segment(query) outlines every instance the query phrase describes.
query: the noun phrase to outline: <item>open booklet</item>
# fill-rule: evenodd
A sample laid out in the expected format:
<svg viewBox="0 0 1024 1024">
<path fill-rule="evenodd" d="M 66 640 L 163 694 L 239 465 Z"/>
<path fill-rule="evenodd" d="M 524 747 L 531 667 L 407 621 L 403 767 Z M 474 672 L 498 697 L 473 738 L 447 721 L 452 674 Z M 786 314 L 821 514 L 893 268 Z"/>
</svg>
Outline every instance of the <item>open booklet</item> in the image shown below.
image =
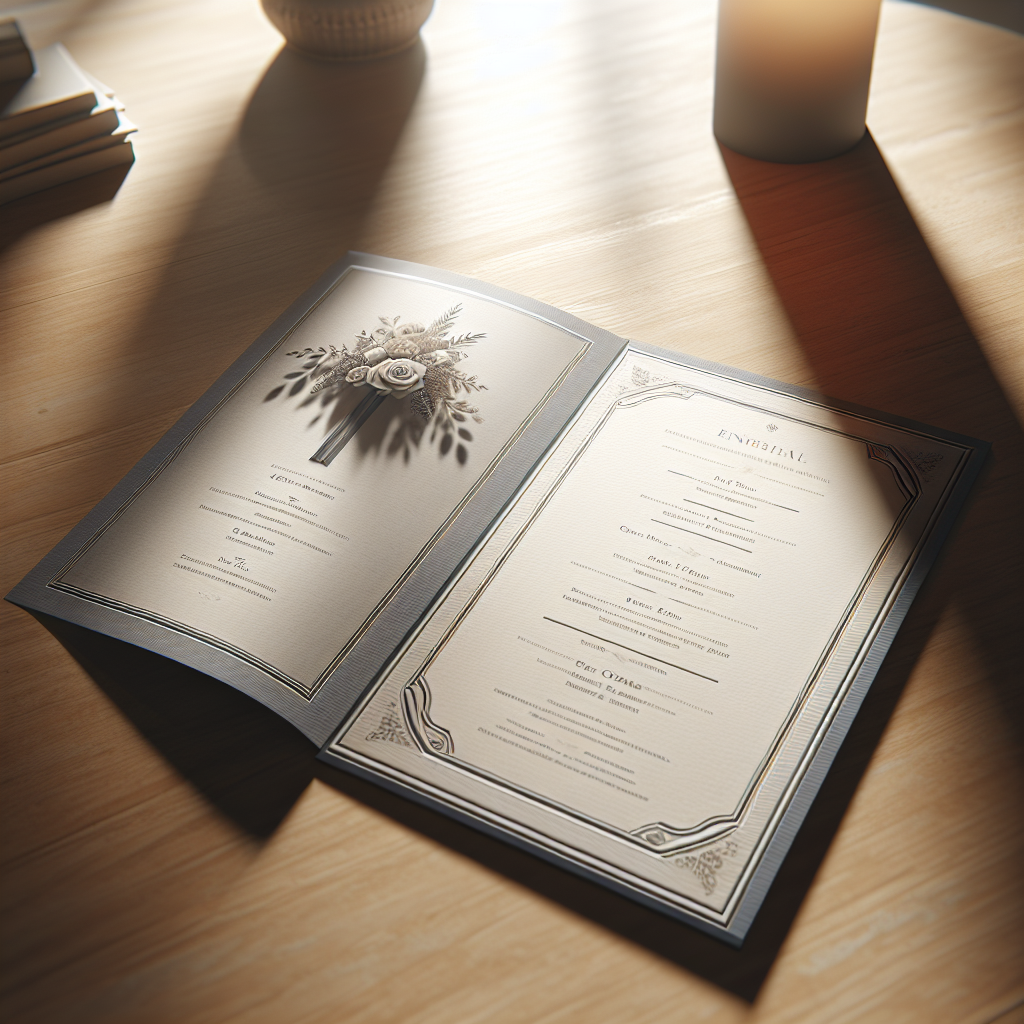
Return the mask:
<svg viewBox="0 0 1024 1024">
<path fill-rule="evenodd" d="M 351 253 L 278 319 L 87 517 L 7 597 L 13 602 L 143 646 L 213 675 L 269 705 L 321 746 L 321 759 L 378 782 L 737 944 L 741 942 L 904 615 L 984 460 L 986 444 L 833 401 L 803 390 L 620 338 L 538 302 L 439 270 Z"/>
</svg>

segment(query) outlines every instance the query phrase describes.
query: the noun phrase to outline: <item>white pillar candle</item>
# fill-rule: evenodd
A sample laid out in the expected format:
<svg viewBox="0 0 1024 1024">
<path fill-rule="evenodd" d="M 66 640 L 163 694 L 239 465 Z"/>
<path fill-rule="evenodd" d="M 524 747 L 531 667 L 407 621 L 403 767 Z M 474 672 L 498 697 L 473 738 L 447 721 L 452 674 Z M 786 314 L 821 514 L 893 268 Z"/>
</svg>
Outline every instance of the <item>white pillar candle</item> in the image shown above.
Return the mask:
<svg viewBox="0 0 1024 1024">
<path fill-rule="evenodd" d="M 853 147 L 864 134 L 867 100 L 880 0 L 720 0 L 719 12 L 714 115 L 714 132 L 719 141 L 737 152 L 760 159 L 782 162 L 807 162 L 835 156 Z"/>
</svg>

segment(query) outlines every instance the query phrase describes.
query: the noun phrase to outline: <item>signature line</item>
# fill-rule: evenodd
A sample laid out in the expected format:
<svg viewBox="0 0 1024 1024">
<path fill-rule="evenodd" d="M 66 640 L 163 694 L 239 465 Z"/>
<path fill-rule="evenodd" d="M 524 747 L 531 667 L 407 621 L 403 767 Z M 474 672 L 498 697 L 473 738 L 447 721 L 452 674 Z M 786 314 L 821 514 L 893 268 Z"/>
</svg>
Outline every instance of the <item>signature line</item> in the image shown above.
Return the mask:
<svg viewBox="0 0 1024 1024">
<path fill-rule="evenodd" d="M 629 651 L 647 659 L 658 662 L 699 677 L 717 684 L 718 680 L 663 660 L 595 634 L 583 630 L 543 615 L 544 619 L 564 627 Z"/>
</svg>

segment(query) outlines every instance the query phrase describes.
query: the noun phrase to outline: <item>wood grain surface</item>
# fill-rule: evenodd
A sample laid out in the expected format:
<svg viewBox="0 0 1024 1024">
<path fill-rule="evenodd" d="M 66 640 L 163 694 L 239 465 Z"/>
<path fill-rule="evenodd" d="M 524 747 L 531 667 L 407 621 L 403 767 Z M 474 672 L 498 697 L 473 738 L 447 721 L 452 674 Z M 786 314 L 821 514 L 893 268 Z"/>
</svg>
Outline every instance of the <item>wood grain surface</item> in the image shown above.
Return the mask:
<svg viewBox="0 0 1024 1024">
<path fill-rule="evenodd" d="M 15 583 L 122 475 L 285 306 L 349 247 L 429 263 L 540 298 L 614 331 L 993 441 L 995 452 L 969 509 L 909 618 L 743 950 L 735 950 L 313 761 L 314 750 L 284 722 L 230 688 L 129 646 L 2 607 L 2 1019 L 13 1022 L 183 1024 L 566 1022 L 1018 1022 L 1022 1020 L 1021 636 L 1022 608 L 1024 38 L 931 8 L 887 0 L 883 9 L 866 138 L 851 154 L 804 167 L 760 163 L 720 150 L 710 133 L 715 12 L 712 0 L 440 0 L 416 48 L 373 64 L 322 65 L 286 51 L 254 0 L 52 0 L 15 8 L 36 47 L 61 38 L 84 67 L 114 87 L 138 125 L 137 162 L 122 186 L 105 174 L 0 208 L 0 344 L 3 356 L 3 591 Z"/>
</svg>

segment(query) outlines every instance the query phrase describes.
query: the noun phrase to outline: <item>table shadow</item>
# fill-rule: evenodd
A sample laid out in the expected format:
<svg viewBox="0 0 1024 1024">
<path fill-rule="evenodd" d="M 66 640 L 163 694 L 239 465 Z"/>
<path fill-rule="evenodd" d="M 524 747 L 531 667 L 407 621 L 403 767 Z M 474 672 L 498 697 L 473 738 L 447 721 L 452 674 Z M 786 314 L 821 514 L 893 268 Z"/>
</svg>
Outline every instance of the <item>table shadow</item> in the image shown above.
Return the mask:
<svg viewBox="0 0 1024 1024">
<path fill-rule="evenodd" d="M 312 57 L 286 47 L 277 54 L 251 96 L 240 127 L 238 141 L 244 162 L 262 183 L 272 188 L 275 202 L 318 211 L 321 217 L 333 218 L 340 213 L 357 213 L 372 198 L 410 113 L 421 84 L 426 66 L 426 50 L 420 38 L 411 47 L 397 54 L 363 62 L 335 62 Z"/>
<path fill-rule="evenodd" d="M 231 687 L 162 656 L 44 614 L 32 613 L 61 643 L 148 742 L 221 813 L 257 840 L 269 839 L 314 777 L 374 810 L 678 966 L 700 976 L 752 1004 L 766 980 L 909 675 L 919 657 L 945 601 L 945 587 L 926 587 L 909 615 L 780 870 L 742 948 L 738 949 L 361 779 L 314 760 L 316 751 L 307 739 L 275 713 Z"/>
<path fill-rule="evenodd" d="M 336 768 L 319 762 L 314 771 L 320 780 L 377 811 L 621 937 L 753 1004 L 774 964 L 912 670 L 943 607 L 942 587 L 925 587 L 911 611 L 836 758 L 741 948 L 736 948 L 665 915 L 646 908 L 600 886 Z"/>
<path fill-rule="evenodd" d="M 0 251 L 6 249 L 28 233 L 48 223 L 112 201 L 120 189 L 132 165 L 107 169 L 15 200 L 0 207 Z"/>
<path fill-rule="evenodd" d="M 428 837 L 752 1003 L 768 975 L 921 651 L 952 595 L 971 623 L 990 682 L 1007 708 L 1015 706 L 1016 603 L 988 607 L 993 579 L 1005 580 L 1001 594 L 1020 596 L 1009 576 L 1019 564 L 1020 540 L 1011 524 L 1012 473 L 1021 463 L 1021 429 L 873 142 L 868 136 L 851 154 L 815 165 L 766 164 L 722 152 L 748 223 L 824 392 L 996 441 L 996 460 L 952 550 L 913 606 L 742 947 L 738 950 L 386 791 L 312 760 L 314 751 L 299 733 L 269 710 L 223 684 L 152 653 L 46 617 L 38 616 L 137 728 L 214 806 L 255 837 L 269 836 L 313 776 Z M 288 124 L 296 92 L 312 98 L 321 79 L 339 82 L 351 69 L 318 68 L 286 50 L 279 55 L 254 94 L 240 132 L 183 234 L 158 297 L 142 319 L 135 341 L 155 355 L 172 351 L 184 324 L 182 305 L 218 312 L 220 323 L 252 302 L 278 303 L 263 290 L 298 294 L 356 235 L 418 90 L 424 58 L 421 47 L 402 59 L 401 73 L 379 73 L 377 93 L 354 75 L 332 93 L 337 103 L 313 104 L 338 130 L 318 137 L 335 162 L 312 159 L 305 136 Z M 273 207 L 276 222 L 288 225 L 291 261 L 254 259 L 246 286 L 221 270 L 222 253 L 204 257 L 206 232 L 227 233 L 233 246 L 268 245 L 258 228 Z M 242 338 L 215 338 L 212 327 L 205 340 L 216 341 L 217 359 L 229 360 Z M 239 188 L 251 203 L 251 221 L 239 220 Z"/>
<path fill-rule="evenodd" d="M 94 429 L 107 430 L 138 424 L 137 459 L 269 325 L 349 249 L 358 248 L 361 231 L 412 111 L 424 74 L 426 54 L 422 41 L 402 53 L 356 65 L 322 61 L 282 48 L 256 81 L 235 130 L 194 196 L 167 211 L 169 252 L 160 258 L 161 272 L 146 278 L 150 298 L 132 332 L 124 337 L 120 379 L 101 383 L 92 402 Z M 96 489 L 100 495 L 125 471 L 97 452 L 94 458 Z M 206 161 L 199 155 L 184 167 L 204 167 Z"/>
<path fill-rule="evenodd" d="M 125 389 L 112 379 L 93 404 L 97 422 L 139 424 L 133 462 L 255 337 L 244 324 L 263 319 L 264 326 L 354 244 L 410 114 L 424 74 L 426 55 L 422 41 L 402 53 L 356 65 L 321 61 L 282 48 L 253 89 L 236 137 L 229 141 L 196 203 L 185 215 L 165 271 L 124 350 L 134 370 L 136 387 Z M 250 697 L 196 671 L 148 651 L 44 615 L 36 616 L 142 734 L 220 812 L 256 839 L 270 836 L 310 781 L 316 748 L 288 723 Z M 53 216 L 85 208 L 87 185 L 112 184 L 107 174 L 99 174 L 8 207 L 18 215 L 4 223 L 15 238 Z M 99 448 L 85 458 L 81 471 L 101 495 L 125 470 Z M 151 415 L 154 408 L 166 411 L 163 418 Z"/>
<path fill-rule="evenodd" d="M 153 652 L 40 613 L 33 613 L 82 667 L 146 740 L 225 817 L 258 841 L 270 837 L 312 780 L 316 748 L 299 732 L 277 714 L 232 687 Z"/>
<path fill-rule="evenodd" d="M 720 146 L 722 156 L 755 241 L 819 387 L 826 394 L 991 442 L 993 447 L 984 478 L 975 489 L 968 511 L 944 552 L 946 594 L 973 634 L 975 651 L 1008 722 L 1021 740 L 1021 679 L 1024 675 L 1019 634 L 1024 615 L 1024 538 L 1017 522 L 1024 498 L 1024 431 L 869 132 L 857 147 L 840 157 L 812 164 L 786 165 L 753 160 Z"/>
<path fill-rule="evenodd" d="M 811 165 L 780 165 L 751 160 L 723 150 L 723 157 L 758 247 L 823 391 L 834 396 L 995 442 L 995 452 L 953 539 L 908 615 L 742 947 L 737 949 L 526 854 L 327 766 L 317 766 L 317 776 L 352 797 L 753 1004 L 769 974 L 905 686 L 939 618 L 953 600 L 971 625 L 990 685 L 1007 715 L 1019 729 L 1019 649 L 1016 641 L 1021 592 L 1012 568 L 1020 566 L 1021 542 L 1012 520 L 1024 447 L 1019 424 L 871 137 L 867 136 L 850 154 Z M 991 601 L 993 583 L 1000 584 L 1000 602 Z"/>
<path fill-rule="evenodd" d="M 185 213 L 163 275 L 123 350 L 137 385 L 127 390 L 114 380 L 100 385 L 93 407 L 97 424 L 139 424 L 136 443 L 127 459 L 137 459 L 224 368 L 255 339 L 247 323 L 263 320 L 264 326 L 353 245 L 410 114 L 424 74 L 426 55 L 422 41 L 402 53 L 357 65 L 320 61 L 282 48 L 253 89 L 236 137 L 230 140 L 194 205 Z M 62 643 L 145 738 L 219 811 L 255 838 L 270 836 L 310 780 L 315 747 L 281 718 L 242 693 L 169 659 L 41 614 L 38 619 Z M 4 207 L 4 241 L 10 242 L 55 216 L 68 215 L 111 196 L 123 179 L 104 172 Z M 100 448 L 84 457 L 80 473 L 100 496 L 126 470 Z"/>
<path fill-rule="evenodd" d="M 983 22 L 1018 33 L 1024 33 L 1024 5 L 1017 0 L 914 0 L 924 5 L 944 10 L 964 17 Z"/>
</svg>

